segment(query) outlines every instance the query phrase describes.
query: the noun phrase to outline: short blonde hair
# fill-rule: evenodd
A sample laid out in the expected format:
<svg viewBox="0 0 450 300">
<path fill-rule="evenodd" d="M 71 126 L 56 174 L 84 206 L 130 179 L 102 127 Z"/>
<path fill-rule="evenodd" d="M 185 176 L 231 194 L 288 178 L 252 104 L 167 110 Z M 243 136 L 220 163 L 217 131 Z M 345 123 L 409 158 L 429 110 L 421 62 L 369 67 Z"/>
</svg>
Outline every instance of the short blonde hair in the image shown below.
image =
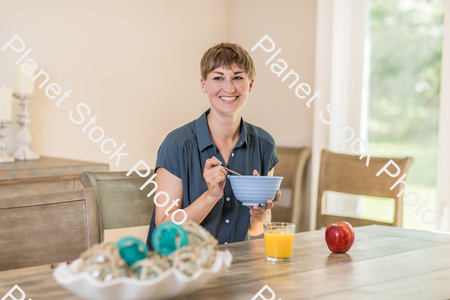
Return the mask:
<svg viewBox="0 0 450 300">
<path fill-rule="evenodd" d="M 248 52 L 244 49 L 239 44 L 231 43 L 219 43 L 208 49 L 204 54 L 202 58 L 200 63 L 201 71 L 201 75 L 204 80 L 207 80 L 207 75 L 218 67 L 222 67 L 230 69 L 232 64 L 235 63 L 242 69 L 243 69 L 249 79 L 255 78 L 255 68 L 252 60 Z"/>
</svg>

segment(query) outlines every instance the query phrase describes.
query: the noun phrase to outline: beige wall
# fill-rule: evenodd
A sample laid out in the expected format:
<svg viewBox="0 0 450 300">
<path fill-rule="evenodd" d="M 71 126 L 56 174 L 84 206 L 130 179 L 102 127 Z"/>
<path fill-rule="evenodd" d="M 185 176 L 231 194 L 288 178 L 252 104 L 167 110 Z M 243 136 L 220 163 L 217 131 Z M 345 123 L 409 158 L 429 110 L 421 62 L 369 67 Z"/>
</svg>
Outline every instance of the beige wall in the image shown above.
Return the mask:
<svg viewBox="0 0 450 300">
<path fill-rule="evenodd" d="M 50 82 L 58 82 L 63 91 L 72 90 L 71 97 L 63 102 L 60 109 L 55 106 L 56 101 L 47 98 L 42 90 L 38 91 L 39 97 L 31 102 L 32 123 L 30 129 L 33 136 L 32 149 L 42 155 L 109 163 L 111 170 L 129 170 L 140 158 L 154 168 L 158 147 L 168 132 L 196 118 L 210 106 L 208 100 L 199 88 L 199 61 L 205 50 L 214 44 L 223 41 L 238 42 L 250 52 L 255 62 L 257 73 L 256 84 L 242 115 L 246 120 L 269 131 L 279 145 L 312 146 L 312 110 L 288 88 L 289 82 L 281 82 L 264 63 L 271 55 L 259 50 L 249 51 L 266 33 L 283 49 L 277 58 L 282 58 L 301 76 L 300 80 L 314 87 L 315 15 L 315 0 L 289 1 L 217 1 L 75 1 L 12 1 L 0 0 L 0 48 L 17 33 L 25 41 L 27 49 L 33 48 L 27 58 L 33 58 L 50 76 Z M 119 168 L 100 149 L 100 145 L 91 141 L 81 130 L 84 125 L 76 125 L 69 119 L 69 113 L 80 101 L 92 108 L 90 117 L 98 116 L 95 125 L 103 128 L 107 138 L 112 138 L 119 144 L 126 143 L 124 150 L 130 156 L 121 158 Z M 9 87 L 14 87 L 15 62 L 21 55 L 8 49 L 0 53 L 0 82 Z M 9 153 L 16 148 L 15 136 L 18 128 L 16 124 L 8 130 Z M 18 109 L 17 103 L 14 108 L 16 113 Z"/>
<path fill-rule="evenodd" d="M 0 12 L 0 45 L 2 46 L 17 33 L 32 50 L 27 57 L 35 60 L 50 76 L 50 82 L 58 82 L 63 91 L 72 90 L 71 97 L 62 102 L 61 109 L 55 106 L 56 101 L 47 98 L 42 90 L 37 91 L 40 97 L 31 101 L 32 122 L 30 129 L 33 137 L 32 148 L 38 153 L 44 155 L 110 163 L 111 170 L 128 170 L 141 158 L 150 165 L 154 165 L 158 147 L 168 132 L 198 117 L 208 106 L 208 100 L 199 87 L 199 61 L 204 51 L 215 43 L 228 40 L 240 43 L 249 51 L 266 33 L 283 49 L 277 58 L 283 58 L 301 76 L 301 80 L 313 86 L 314 71 L 315 1 L 192 1 L 79 1 L 75 2 L 47 1 L 2 1 Z M 256 86 L 244 111 L 245 119 L 268 130 L 279 144 L 296 146 L 311 145 L 312 133 L 312 114 L 287 86 L 289 81 L 281 82 L 264 63 L 270 55 L 258 49 L 252 53 L 257 69 Z M 98 116 L 95 125 L 103 128 L 107 136 L 113 139 L 119 144 L 126 143 L 125 151 L 130 156 L 121 158 L 119 168 L 100 149 L 100 145 L 91 141 L 81 130 L 84 125 L 76 125 L 69 118 L 69 111 L 74 110 L 79 102 L 85 102 L 91 109 L 90 117 Z M 14 88 L 14 63 L 21 55 L 8 49 L 0 53 L 0 83 Z M 15 136 L 18 128 L 16 123 L 8 131 L 8 153 L 16 148 Z M 16 102 L 14 114 L 19 109 Z"/>
<path fill-rule="evenodd" d="M 72 90 L 71 97 L 63 102 L 60 109 L 55 106 L 56 101 L 47 98 L 42 90 L 38 90 L 39 98 L 32 101 L 30 109 L 32 116 L 31 132 L 33 137 L 32 148 L 38 153 L 43 155 L 109 163 L 112 170 L 128 170 L 141 158 L 150 165 L 154 165 L 159 145 L 169 131 L 192 120 L 208 108 L 208 100 L 199 88 L 199 61 L 204 51 L 214 43 L 229 39 L 229 1 L 91 1 L 2 1 L 0 12 L 0 46 L 6 44 L 15 34 L 19 35 L 32 50 L 28 57 L 34 59 L 50 76 L 50 81 L 58 83 L 64 91 Z M 100 145 L 91 141 L 81 130 L 84 125 L 76 125 L 69 119 L 69 111 L 74 110 L 79 102 L 85 102 L 91 109 L 91 116 L 98 116 L 96 124 L 104 129 L 106 136 L 121 144 L 126 143 L 125 151 L 130 155 L 122 158 L 117 168 L 100 149 Z M 21 55 L 8 49 L 0 53 L 0 81 L 8 87 L 14 87 L 15 62 Z M 18 125 L 7 131 L 12 140 Z M 10 142 L 9 152 L 16 147 L 15 143 Z M 221 17 L 217 18 L 218 11 Z"/>
</svg>

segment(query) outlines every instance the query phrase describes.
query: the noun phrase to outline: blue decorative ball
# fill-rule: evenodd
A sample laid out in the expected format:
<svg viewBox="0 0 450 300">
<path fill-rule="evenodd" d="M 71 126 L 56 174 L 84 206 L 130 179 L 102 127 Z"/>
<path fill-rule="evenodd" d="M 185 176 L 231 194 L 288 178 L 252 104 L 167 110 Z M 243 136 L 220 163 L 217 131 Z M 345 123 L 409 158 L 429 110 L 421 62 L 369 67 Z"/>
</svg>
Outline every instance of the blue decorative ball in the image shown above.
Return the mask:
<svg viewBox="0 0 450 300">
<path fill-rule="evenodd" d="M 128 266 L 131 266 L 138 261 L 145 259 L 147 257 L 148 249 L 147 245 L 139 239 L 131 237 L 126 237 L 119 240 L 116 244 L 116 246 L 119 250 L 119 254 L 124 260 Z"/>
<path fill-rule="evenodd" d="M 168 255 L 170 254 L 179 248 L 188 245 L 188 236 L 185 230 L 180 226 L 174 223 L 170 222 L 166 222 L 161 224 L 157 227 L 153 233 L 152 238 L 152 245 L 157 252 L 164 255 Z"/>
</svg>

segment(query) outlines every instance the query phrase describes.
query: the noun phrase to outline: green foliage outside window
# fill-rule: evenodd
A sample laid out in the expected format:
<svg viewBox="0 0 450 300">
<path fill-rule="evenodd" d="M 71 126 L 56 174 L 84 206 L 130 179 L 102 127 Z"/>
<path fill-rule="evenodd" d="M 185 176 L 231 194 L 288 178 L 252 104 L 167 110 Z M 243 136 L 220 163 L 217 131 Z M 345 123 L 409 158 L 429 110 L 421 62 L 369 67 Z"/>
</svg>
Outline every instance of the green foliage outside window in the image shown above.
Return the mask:
<svg viewBox="0 0 450 300">
<path fill-rule="evenodd" d="M 430 198 L 429 208 L 436 210 L 436 185 L 439 112 L 439 101 L 443 31 L 444 0 L 370 0 L 370 65 L 368 138 L 369 144 L 375 142 L 378 156 L 401 157 L 410 156 L 415 159 L 408 175 L 408 191 L 416 191 L 422 199 Z M 390 219 L 393 211 L 392 203 L 366 198 L 362 210 L 362 218 L 385 220 Z M 435 230 L 435 224 L 426 226 L 414 212 L 415 208 L 403 206 L 403 227 L 427 230 Z"/>
<path fill-rule="evenodd" d="M 370 28 L 371 50 L 371 64 L 369 114 L 369 140 L 377 143 L 392 144 L 403 144 L 425 148 L 429 147 L 433 148 L 437 145 L 439 116 L 439 103 L 444 5 L 442 0 L 371 0 Z M 435 172 L 425 179 L 430 184 L 435 184 L 436 178 Z M 412 182 L 423 183 L 423 176 L 412 176 Z M 402 156 L 411 155 L 402 152 Z"/>
</svg>

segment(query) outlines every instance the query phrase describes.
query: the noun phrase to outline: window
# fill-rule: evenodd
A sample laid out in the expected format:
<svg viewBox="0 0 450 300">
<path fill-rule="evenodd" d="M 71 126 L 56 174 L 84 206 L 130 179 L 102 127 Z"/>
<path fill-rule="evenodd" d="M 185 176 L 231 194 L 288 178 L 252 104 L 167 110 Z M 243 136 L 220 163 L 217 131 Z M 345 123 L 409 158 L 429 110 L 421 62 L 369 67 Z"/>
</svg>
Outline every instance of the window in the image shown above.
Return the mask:
<svg viewBox="0 0 450 300">
<path fill-rule="evenodd" d="M 439 111 L 439 101 L 443 29 L 444 0 L 370 0 L 370 75 L 369 84 L 367 133 L 369 144 L 375 142 L 378 156 L 412 156 L 414 160 L 407 177 L 408 191 L 415 191 L 420 197 L 420 202 L 429 198 L 428 207 L 436 211 L 436 187 Z M 365 218 L 385 220 L 388 213 L 392 213 L 392 202 L 364 197 L 360 209 L 361 217 Z M 427 226 L 415 212 L 420 205 L 412 207 L 403 205 L 403 227 L 415 229 L 434 230 L 436 223 Z"/>
</svg>

